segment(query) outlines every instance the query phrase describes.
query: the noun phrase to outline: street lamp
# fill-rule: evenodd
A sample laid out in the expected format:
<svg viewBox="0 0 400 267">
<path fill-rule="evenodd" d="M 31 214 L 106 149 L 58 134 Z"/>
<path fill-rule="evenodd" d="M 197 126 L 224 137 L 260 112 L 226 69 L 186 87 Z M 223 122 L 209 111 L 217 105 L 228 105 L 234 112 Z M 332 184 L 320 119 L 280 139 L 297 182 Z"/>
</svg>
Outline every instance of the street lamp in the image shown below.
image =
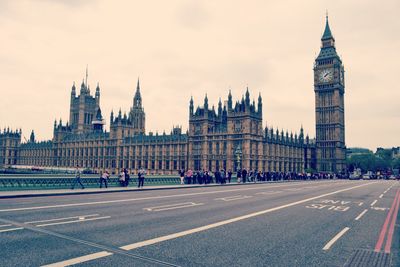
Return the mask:
<svg viewBox="0 0 400 267">
<path fill-rule="evenodd" d="M 241 145 L 238 145 L 235 151 L 235 156 L 237 165 L 237 169 L 236 171 L 240 170 L 241 168 L 241 162 L 242 152 L 240 146 Z"/>
</svg>

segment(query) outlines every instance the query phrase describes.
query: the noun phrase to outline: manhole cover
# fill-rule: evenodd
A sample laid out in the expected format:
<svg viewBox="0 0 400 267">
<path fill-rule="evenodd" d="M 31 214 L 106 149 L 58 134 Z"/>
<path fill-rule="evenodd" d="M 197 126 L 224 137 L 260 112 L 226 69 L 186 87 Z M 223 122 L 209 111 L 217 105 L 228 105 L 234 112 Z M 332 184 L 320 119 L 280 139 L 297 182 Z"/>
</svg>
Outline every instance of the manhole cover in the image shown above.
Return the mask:
<svg viewBox="0 0 400 267">
<path fill-rule="evenodd" d="M 349 260 L 345 263 L 344 267 L 390 267 L 390 254 L 385 253 L 381 252 L 376 252 L 372 250 L 356 250 L 351 256 Z"/>
</svg>

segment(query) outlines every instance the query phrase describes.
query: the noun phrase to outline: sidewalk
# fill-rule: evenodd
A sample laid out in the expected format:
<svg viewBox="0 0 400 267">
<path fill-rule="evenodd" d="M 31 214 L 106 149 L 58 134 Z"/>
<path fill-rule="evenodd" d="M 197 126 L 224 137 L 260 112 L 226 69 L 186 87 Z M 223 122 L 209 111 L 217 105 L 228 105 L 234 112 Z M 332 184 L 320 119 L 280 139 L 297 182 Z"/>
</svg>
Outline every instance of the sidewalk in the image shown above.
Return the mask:
<svg viewBox="0 0 400 267">
<path fill-rule="evenodd" d="M 140 189 L 134 186 L 126 188 L 127 187 L 121 187 L 97 188 L 89 188 L 81 189 L 78 187 L 74 189 L 55 189 L 45 190 L 47 189 L 39 190 L 29 190 L 7 191 L 0 191 L 0 199 L 10 198 L 33 197 L 55 196 L 72 195 L 88 194 L 107 193 L 124 192 L 139 191 L 162 190 L 174 189 L 193 188 L 213 187 L 218 186 L 222 186 L 239 185 L 236 183 L 235 183 L 221 185 L 219 184 L 198 185 L 200 184 L 171 185 L 155 186 L 145 186 Z M 253 183 L 245 183 L 248 184 L 255 184 Z"/>
</svg>

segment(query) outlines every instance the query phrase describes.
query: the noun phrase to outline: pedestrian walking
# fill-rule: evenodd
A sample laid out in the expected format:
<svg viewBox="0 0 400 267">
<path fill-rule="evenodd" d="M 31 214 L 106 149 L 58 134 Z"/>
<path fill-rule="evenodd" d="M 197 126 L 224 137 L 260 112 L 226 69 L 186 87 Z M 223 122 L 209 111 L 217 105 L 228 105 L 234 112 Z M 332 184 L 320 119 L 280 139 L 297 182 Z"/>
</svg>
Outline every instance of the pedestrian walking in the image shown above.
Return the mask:
<svg viewBox="0 0 400 267">
<path fill-rule="evenodd" d="M 75 178 L 71 189 L 74 189 L 76 184 L 79 183 L 82 189 L 84 189 L 84 186 L 81 181 L 81 176 L 80 178 L 81 173 L 79 167 L 79 165 L 77 165 L 75 171 Z"/>
<path fill-rule="evenodd" d="M 181 185 L 185 184 L 184 183 L 184 176 L 185 172 L 182 168 L 179 172 Z"/>
<path fill-rule="evenodd" d="M 187 183 L 190 184 L 191 184 L 193 173 L 193 172 L 190 168 L 187 172 L 186 177 L 187 175 Z"/>
<path fill-rule="evenodd" d="M 239 169 L 237 171 L 237 183 L 241 183 L 242 171 L 243 170 Z"/>
<path fill-rule="evenodd" d="M 228 183 L 231 183 L 232 173 L 232 172 L 233 171 L 229 170 L 228 169 L 227 176 Z"/>
<path fill-rule="evenodd" d="M 101 189 L 104 181 L 105 187 L 106 188 L 108 188 L 108 184 L 109 174 L 107 170 L 105 170 L 102 174 L 100 178 L 100 187 Z"/>
<path fill-rule="evenodd" d="M 124 186 L 127 187 L 128 187 L 129 184 L 130 176 L 126 168 L 125 167 L 123 171 L 124 173 L 125 181 Z"/>
<path fill-rule="evenodd" d="M 124 187 L 125 185 L 125 174 L 123 170 L 121 173 L 120 171 L 119 178 L 119 182 L 121 187 Z"/>
</svg>

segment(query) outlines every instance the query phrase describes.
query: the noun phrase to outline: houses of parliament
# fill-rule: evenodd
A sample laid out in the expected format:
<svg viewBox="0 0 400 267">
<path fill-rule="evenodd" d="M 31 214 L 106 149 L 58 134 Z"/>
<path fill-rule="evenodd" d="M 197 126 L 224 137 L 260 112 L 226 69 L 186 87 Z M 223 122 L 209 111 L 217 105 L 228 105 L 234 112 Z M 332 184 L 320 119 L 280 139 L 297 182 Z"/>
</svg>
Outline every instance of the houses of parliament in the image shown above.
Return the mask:
<svg viewBox="0 0 400 267">
<path fill-rule="evenodd" d="M 66 123 L 54 121 L 52 141 L 36 142 L 33 130 L 29 140 L 21 143 L 21 130 L 4 129 L 0 134 L 0 167 L 6 168 L 17 165 L 68 169 L 76 166 L 96 172 L 100 172 L 106 169 L 115 173 L 125 168 L 133 173 L 142 168 L 153 174 L 176 174 L 179 169 L 206 170 L 214 171 L 219 169 L 234 170 L 241 168 L 264 171 L 285 172 L 303 172 L 308 169 L 324 172 L 340 172 L 345 170 L 344 77 L 344 67 L 335 47 L 335 40 L 331 32 L 327 16 L 320 52 L 314 63 L 314 77 L 316 137 L 311 139 L 304 132 L 303 127 L 296 133 L 270 128 L 263 126 L 263 101 L 260 93 L 256 102 L 251 100 L 250 91 L 246 88 L 244 96 L 235 102 L 229 90 L 226 101 L 219 100 L 217 107 L 210 107 L 207 94 L 202 104 L 196 107 L 192 98 L 189 102 L 189 129 L 184 133 L 181 127 L 174 127 L 169 134 L 146 133 L 146 119 L 145 110 L 142 104 L 141 87 L 138 79 L 131 109 L 126 112 L 111 113 L 109 119 L 109 131 L 104 130 L 105 120 L 101 111 L 101 92 L 98 84 L 93 95 L 87 82 L 87 75 L 78 89 L 75 84 L 71 87 L 69 119 Z"/>
</svg>

